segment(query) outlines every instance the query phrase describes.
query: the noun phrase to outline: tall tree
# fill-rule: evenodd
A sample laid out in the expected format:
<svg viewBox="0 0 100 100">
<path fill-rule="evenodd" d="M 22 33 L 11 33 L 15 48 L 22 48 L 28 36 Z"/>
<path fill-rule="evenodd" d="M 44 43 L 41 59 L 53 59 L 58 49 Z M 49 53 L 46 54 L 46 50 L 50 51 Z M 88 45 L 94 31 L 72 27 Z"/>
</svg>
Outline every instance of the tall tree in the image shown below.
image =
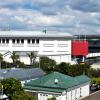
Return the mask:
<svg viewBox="0 0 100 100">
<path fill-rule="evenodd" d="M 56 61 L 47 57 L 40 57 L 40 67 L 45 71 L 48 73 L 52 71 L 54 71 L 56 65 Z"/>
<path fill-rule="evenodd" d="M 36 63 L 35 62 L 37 56 L 33 50 L 32 52 L 27 54 L 30 59 L 30 65 L 34 64 L 33 65 Z"/>
<path fill-rule="evenodd" d="M 3 86 L 3 90 L 4 94 L 6 94 L 8 96 L 12 96 L 12 94 L 16 91 L 23 91 L 21 84 L 22 83 L 18 80 L 13 78 L 9 78 L 7 79 L 3 79 L 1 82 L 1 83 Z"/>
<path fill-rule="evenodd" d="M 16 63 L 19 59 L 19 55 L 17 55 L 14 51 L 11 56 L 12 62 L 13 60 L 13 65 L 16 66 Z"/>
<path fill-rule="evenodd" d="M 0 70 L 1 68 L 1 63 L 3 60 L 3 56 L 0 52 Z"/>
</svg>

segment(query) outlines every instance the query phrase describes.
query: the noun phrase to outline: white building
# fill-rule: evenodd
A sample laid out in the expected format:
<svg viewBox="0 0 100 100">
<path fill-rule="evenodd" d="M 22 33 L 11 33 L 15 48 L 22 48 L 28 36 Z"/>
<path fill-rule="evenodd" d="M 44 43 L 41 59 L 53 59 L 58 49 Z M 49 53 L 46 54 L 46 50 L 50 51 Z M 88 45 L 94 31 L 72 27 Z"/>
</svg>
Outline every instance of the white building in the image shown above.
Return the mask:
<svg viewBox="0 0 100 100">
<path fill-rule="evenodd" d="M 45 34 L 44 32 L 40 31 L 0 31 L 0 53 L 2 53 L 5 60 L 6 61 L 12 62 L 10 61 L 12 61 L 10 57 L 13 51 L 20 55 L 20 60 L 26 64 L 29 64 L 30 63 L 29 56 L 28 58 L 27 53 L 31 52 L 32 51 L 37 52 L 37 55 L 40 56 L 47 56 L 53 59 L 58 63 L 63 62 L 69 62 L 70 64 L 71 60 L 71 39 L 73 39 L 73 36 L 67 33 L 63 34 L 65 33 L 55 32 L 48 32 Z"/>
<path fill-rule="evenodd" d="M 54 72 L 52 73 L 42 77 L 35 80 L 33 80 L 27 83 L 25 83 L 24 90 L 36 96 L 37 94 L 38 100 L 47 100 L 47 99 L 52 97 L 56 97 L 57 100 L 78 100 L 89 95 L 89 90 L 90 80 L 87 76 L 83 75 L 75 77 L 71 77 L 57 72 Z"/>
</svg>

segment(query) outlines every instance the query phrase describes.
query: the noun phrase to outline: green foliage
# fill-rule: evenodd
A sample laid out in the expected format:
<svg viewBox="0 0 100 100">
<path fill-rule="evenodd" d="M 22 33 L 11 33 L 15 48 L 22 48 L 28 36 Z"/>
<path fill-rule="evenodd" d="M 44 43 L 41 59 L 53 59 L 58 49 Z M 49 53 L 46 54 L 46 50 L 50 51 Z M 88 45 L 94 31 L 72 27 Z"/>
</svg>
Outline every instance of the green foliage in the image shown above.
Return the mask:
<svg viewBox="0 0 100 100">
<path fill-rule="evenodd" d="M 20 61 L 16 61 L 15 64 L 16 65 L 18 65 L 15 67 L 21 68 L 25 68 L 25 64 L 24 63 Z"/>
<path fill-rule="evenodd" d="M 32 65 L 34 65 L 37 55 L 36 56 L 35 52 L 32 52 L 27 54 L 30 59 L 30 65 L 34 64 Z"/>
<path fill-rule="evenodd" d="M 24 92 L 22 86 L 21 87 L 21 82 L 18 80 L 13 78 L 9 78 L 7 79 L 3 79 L 1 82 L 1 83 L 3 86 L 3 93 L 7 95 L 8 96 L 10 100 L 36 100 L 35 97 L 32 96 Z"/>
<path fill-rule="evenodd" d="M 11 100 L 36 100 L 35 97 L 32 96 L 22 91 L 18 91 L 14 92 L 11 98 Z"/>
<path fill-rule="evenodd" d="M 0 52 L 0 62 L 3 61 L 3 56 Z"/>
<path fill-rule="evenodd" d="M 56 67 L 56 62 L 53 60 L 47 57 L 41 57 L 40 60 L 40 67 L 45 71 L 48 73 L 49 72 L 54 71 L 55 65 Z"/>
<path fill-rule="evenodd" d="M 92 78 L 93 77 L 100 77 L 100 69 L 95 70 L 97 69 L 92 69 L 92 67 L 89 71 L 89 72 Z"/>
<path fill-rule="evenodd" d="M 56 98 L 54 97 L 50 97 L 52 98 L 48 98 L 47 100 L 56 100 Z"/>
<path fill-rule="evenodd" d="M 15 62 L 19 61 L 19 55 L 17 55 L 14 51 L 11 56 L 11 58 L 13 62 L 13 67 L 16 67 L 17 65 L 17 63 Z"/>
<path fill-rule="evenodd" d="M 100 84 L 100 77 L 93 77 L 92 80 L 92 84 Z"/>
<path fill-rule="evenodd" d="M 55 67 L 55 71 L 57 71 L 67 75 L 73 76 L 77 76 L 83 74 L 89 75 L 88 74 L 90 66 L 86 64 L 82 64 L 78 65 L 80 64 L 74 65 L 70 65 L 69 63 L 65 63 L 63 62 L 59 64 Z"/>
<path fill-rule="evenodd" d="M 3 56 L 0 52 L 0 67 L 1 69 L 1 64 L 3 60 Z"/>
<path fill-rule="evenodd" d="M 55 66 L 54 70 L 60 72 L 64 74 L 68 74 L 68 72 L 70 65 L 71 64 L 63 62 Z"/>
<path fill-rule="evenodd" d="M 72 76 L 76 76 L 84 74 L 89 76 L 89 73 L 90 65 L 86 64 L 88 63 L 82 64 L 70 65 L 69 63 L 61 62 L 60 64 L 56 65 L 56 62 L 53 60 L 47 57 L 41 57 L 40 60 L 40 66 L 45 72 L 49 73 L 53 71 L 55 71 L 68 75 Z"/>
<path fill-rule="evenodd" d="M 21 86 L 21 82 L 18 80 L 13 78 L 9 78 L 7 79 L 3 79 L 1 82 L 1 83 L 3 86 L 3 90 L 4 94 L 5 94 L 11 97 L 14 92 L 17 91 L 23 91 L 22 87 Z"/>
</svg>

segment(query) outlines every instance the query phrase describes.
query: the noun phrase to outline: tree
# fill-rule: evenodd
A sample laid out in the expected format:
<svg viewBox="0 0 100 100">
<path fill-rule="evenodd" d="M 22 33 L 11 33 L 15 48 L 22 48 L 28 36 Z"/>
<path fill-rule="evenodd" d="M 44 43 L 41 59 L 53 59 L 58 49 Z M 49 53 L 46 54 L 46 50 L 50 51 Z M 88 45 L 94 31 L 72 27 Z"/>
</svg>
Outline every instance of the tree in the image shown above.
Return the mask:
<svg viewBox="0 0 100 100">
<path fill-rule="evenodd" d="M 9 97 L 9 100 L 36 100 L 36 98 L 30 95 L 29 94 L 24 92 L 24 91 L 21 85 L 21 82 L 18 80 L 13 78 L 4 79 L 1 82 L 2 85 L 3 85 L 3 93 L 6 94 Z M 1 85 L 0 85 L 1 86 Z M 1 87 L 0 88 L 1 88 Z"/>
<path fill-rule="evenodd" d="M 56 62 L 53 60 L 47 57 L 40 57 L 40 66 L 44 71 L 49 72 L 54 71 L 55 65 L 56 67 Z"/>
<path fill-rule="evenodd" d="M 36 63 L 35 62 L 37 55 L 36 56 L 35 52 L 32 52 L 27 54 L 30 59 L 30 65 L 34 64 L 33 65 Z"/>
<path fill-rule="evenodd" d="M 56 65 L 55 70 L 56 71 L 57 71 L 64 74 L 68 74 L 70 64 L 69 63 L 61 62 L 60 64 Z"/>
<path fill-rule="evenodd" d="M 7 79 L 3 79 L 1 82 L 1 83 L 3 86 L 3 93 L 10 97 L 11 97 L 14 92 L 17 91 L 23 91 L 21 84 L 22 83 L 18 80 L 13 78 L 9 78 Z"/>
<path fill-rule="evenodd" d="M 3 60 L 3 56 L 0 52 L 0 70 L 1 68 L 1 63 Z"/>
<path fill-rule="evenodd" d="M 89 76 L 89 74 L 90 66 L 87 64 L 81 64 L 71 65 L 68 63 L 63 62 L 61 63 L 57 65 L 56 64 L 55 71 L 57 71 L 64 74 L 71 76 L 76 76 L 84 74 L 83 73 Z"/>
<path fill-rule="evenodd" d="M 15 65 L 16 65 L 20 68 L 25 68 L 25 64 L 24 63 L 20 61 L 16 61 Z"/>
<path fill-rule="evenodd" d="M 11 98 L 11 100 L 36 100 L 35 97 L 32 96 L 22 91 L 18 91 L 20 92 L 14 92 Z"/>
<path fill-rule="evenodd" d="M 48 98 L 47 100 L 56 100 L 56 97 L 50 97 L 52 98 Z"/>
<path fill-rule="evenodd" d="M 13 66 L 17 66 L 16 63 L 19 59 L 19 55 L 17 55 L 14 51 L 11 56 L 11 58 L 13 62 Z"/>
</svg>

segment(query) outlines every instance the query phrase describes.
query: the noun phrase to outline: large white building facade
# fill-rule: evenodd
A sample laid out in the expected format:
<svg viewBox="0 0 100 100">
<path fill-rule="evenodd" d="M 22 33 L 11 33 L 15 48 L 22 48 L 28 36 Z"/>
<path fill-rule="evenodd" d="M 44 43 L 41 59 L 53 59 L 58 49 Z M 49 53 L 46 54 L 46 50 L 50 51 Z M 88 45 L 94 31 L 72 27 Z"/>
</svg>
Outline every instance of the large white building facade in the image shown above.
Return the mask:
<svg viewBox="0 0 100 100">
<path fill-rule="evenodd" d="M 71 41 L 73 38 L 74 37 L 70 34 L 65 33 L 67 34 L 65 34 L 57 32 L 57 34 L 50 32 L 52 33 L 47 33 L 45 34 L 44 32 L 40 31 L 0 31 L 0 53 L 3 54 L 4 60 L 7 61 L 11 62 L 12 61 L 10 57 L 12 53 L 12 52 L 16 52 L 20 57 L 20 60 L 26 64 L 30 64 L 30 60 L 28 56 L 27 57 L 27 53 L 29 53 L 33 51 L 37 53 L 38 56 L 47 56 L 52 59 L 53 59 L 58 63 L 63 62 L 67 62 L 71 63 Z"/>
</svg>

